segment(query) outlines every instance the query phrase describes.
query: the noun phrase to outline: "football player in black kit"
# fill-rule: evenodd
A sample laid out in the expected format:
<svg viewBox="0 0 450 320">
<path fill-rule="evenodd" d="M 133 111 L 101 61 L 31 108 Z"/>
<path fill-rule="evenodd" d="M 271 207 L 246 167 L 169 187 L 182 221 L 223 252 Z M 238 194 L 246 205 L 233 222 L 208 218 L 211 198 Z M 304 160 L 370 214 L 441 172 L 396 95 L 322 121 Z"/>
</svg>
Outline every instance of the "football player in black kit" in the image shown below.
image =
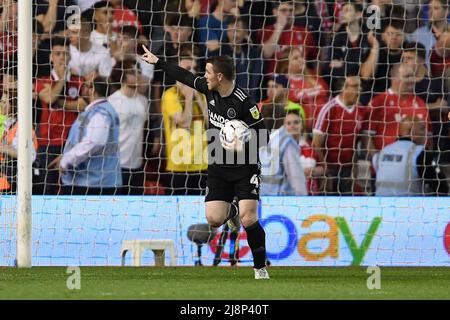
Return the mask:
<svg viewBox="0 0 450 320">
<path fill-rule="evenodd" d="M 235 84 L 235 68 L 233 60 L 227 56 L 221 56 L 210 58 L 206 65 L 206 72 L 204 77 L 197 76 L 188 71 L 173 64 L 166 63 L 154 55 L 144 46 L 145 53 L 142 57 L 145 61 L 164 71 L 170 77 L 204 94 L 208 102 L 209 125 L 209 131 L 218 132 L 227 121 L 235 119 L 245 122 L 249 128 L 254 129 L 251 139 L 244 144 L 241 152 L 245 152 L 245 160 L 237 163 L 235 159 L 237 146 L 241 142 L 236 139 L 231 143 L 224 142 L 219 148 L 224 148 L 208 160 L 207 194 L 205 199 L 206 217 L 209 224 L 214 227 L 219 227 L 227 222 L 230 227 L 236 229 L 242 222 L 247 234 L 247 241 L 253 255 L 255 279 L 270 279 L 266 267 L 266 257 L 265 232 L 258 220 L 257 212 L 259 197 L 260 167 L 257 149 L 268 142 L 268 136 L 263 119 L 259 112 L 256 104 L 249 95 Z M 209 151 L 214 144 L 211 140 L 208 146 Z M 230 164 L 229 158 L 229 153 L 234 161 Z M 237 206 L 233 200 L 236 196 L 238 200 Z M 217 144 L 217 139 L 213 141 Z M 254 148 L 255 144 L 258 148 Z"/>
</svg>

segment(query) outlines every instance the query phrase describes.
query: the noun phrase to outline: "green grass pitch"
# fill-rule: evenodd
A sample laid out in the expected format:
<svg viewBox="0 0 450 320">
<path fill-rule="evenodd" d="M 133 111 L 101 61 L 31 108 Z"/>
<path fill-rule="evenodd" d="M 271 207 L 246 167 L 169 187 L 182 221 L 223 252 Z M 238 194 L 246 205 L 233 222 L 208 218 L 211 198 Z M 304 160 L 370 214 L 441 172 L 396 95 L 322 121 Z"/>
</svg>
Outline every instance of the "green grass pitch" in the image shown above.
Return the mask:
<svg viewBox="0 0 450 320">
<path fill-rule="evenodd" d="M 450 299 L 450 267 L 419 268 L 411 267 L 403 268 L 381 267 L 381 290 L 369 290 L 366 285 L 369 275 L 364 267 L 270 267 L 271 280 L 254 281 L 253 270 L 248 267 L 167 267 L 163 268 L 149 267 L 81 267 L 81 290 L 69 290 L 66 285 L 69 275 L 64 267 L 34 267 L 30 269 L 0 268 L 0 299 L 164 299 L 179 300 L 190 299 L 198 300 L 219 299 L 233 300 L 246 299 L 280 299 L 284 300 L 293 299 Z"/>
</svg>

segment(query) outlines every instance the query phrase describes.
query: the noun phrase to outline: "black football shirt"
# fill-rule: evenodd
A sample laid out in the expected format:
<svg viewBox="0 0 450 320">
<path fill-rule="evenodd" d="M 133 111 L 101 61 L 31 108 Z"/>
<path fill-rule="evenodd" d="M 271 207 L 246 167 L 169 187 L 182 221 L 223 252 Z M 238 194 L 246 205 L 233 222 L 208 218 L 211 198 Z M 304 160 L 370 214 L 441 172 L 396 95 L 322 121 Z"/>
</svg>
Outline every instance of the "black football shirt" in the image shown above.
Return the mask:
<svg viewBox="0 0 450 320">
<path fill-rule="evenodd" d="M 259 159 L 257 149 L 262 146 L 267 144 L 268 140 L 268 135 L 263 119 L 255 102 L 243 89 L 236 85 L 230 95 L 222 97 L 217 91 L 209 90 L 207 85 L 206 78 L 197 76 L 186 70 L 173 64 L 159 60 L 155 67 L 160 68 L 167 73 L 167 75 L 193 88 L 206 95 L 208 109 L 209 121 L 208 139 L 209 141 L 209 165 L 214 165 L 230 167 L 240 167 L 253 164 L 259 166 Z M 223 149 L 219 150 L 220 143 L 218 140 L 220 130 L 225 123 L 234 119 L 243 120 L 250 128 L 255 130 L 252 139 L 245 145 L 245 159 L 243 163 L 236 153 L 231 153 Z M 221 152 L 222 156 L 216 152 L 214 150 Z"/>
</svg>

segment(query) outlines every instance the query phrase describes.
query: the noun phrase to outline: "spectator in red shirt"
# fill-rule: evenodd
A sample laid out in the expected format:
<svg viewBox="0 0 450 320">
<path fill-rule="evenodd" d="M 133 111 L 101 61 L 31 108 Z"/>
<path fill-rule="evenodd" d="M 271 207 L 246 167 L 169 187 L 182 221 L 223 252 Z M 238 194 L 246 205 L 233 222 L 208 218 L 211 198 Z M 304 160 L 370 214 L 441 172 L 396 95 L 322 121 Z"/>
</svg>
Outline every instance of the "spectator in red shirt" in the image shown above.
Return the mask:
<svg viewBox="0 0 450 320">
<path fill-rule="evenodd" d="M 353 193 L 354 177 L 354 159 L 356 147 L 356 142 L 362 127 L 362 122 L 364 118 L 364 109 L 357 105 L 359 97 L 361 84 L 359 76 L 353 75 L 349 75 L 342 81 L 343 85 L 341 93 L 326 104 L 321 110 L 316 121 L 313 132 L 313 140 L 312 144 L 319 161 L 319 165 L 324 166 L 326 178 L 325 183 L 327 193 L 340 195 L 349 194 Z"/>
<path fill-rule="evenodd" d="M 398 126 L 403 117 L 408 116 L 417 117 L 427 123 L 427 133 L 432 129 L 429 123 L 428 111 L 425 102 L 418 96 L 413 94 L 414 86 L 414 69 L 408 64 L 401 64 L 393 67 L 391 73 L 391 87 L 385 92 L 374 97 L 369 105 L 370 110 L 367 113 L 367 119 L 363 131 L 368 134 L 364 139 L 364 143 L 367 148 L 370 157 L 377 151 L 381 150 L 383 147 L 396 141 L 398 132 Z M 423 137 L 425 143 L 426 137 Z"/>
<path fill-rule="evenodd" d="M 286 47 L 301 45 L 305 45 L 306 59 L 317 61 L 318 48 L 317 47 L 313 37 L 305 27 L 294 25 L 294 12 L 293 1 L 281 1 L 279 2 L 274 2 L 273 14 L 276 18 L 276 23 L 265 27 L 259 34 L 259 39 L 262 45 L 263 57 L 266 61 L 265 74 L 268 75 L 272 74 L 277 68 L 277 61 L 280 57 Z"/>
<path fill-rule="evenodd" d="M 308 68 L 304 56 L 305 52 L 302 47 L 292 47 L 290 51 L 286 51 L 283 56 L 283 61 L 286 61 L 289 84 L 289 92 L 288 99 L 293 102 L 298 103 L 303 107 L 306 116 L 305 123 L 307 132 L 310 132 L 312 128 L 317 115 L 323 105 L 328 102 L 329 92 L 328 87 L 326 83 L 322 78 L 318 76 L 314 70 Z"/>
<path fill-rule="evenodd" d="M 50 59 L 52 67 L 50 75 L 36 79 L 35 90 L 40 100 L 42 108 L 40 122 L 39 121 L 38 139 L 39 147 L 37 160 L 40 170 L 38 179 L 34 184 L 34 190 L 35 194 L 56 194 L 58 190 L 58 170 L 47 170 L 47 165 L 62 153 L 63 148 L 71 126 L 78 116 L 78 111 L 82 111 L 86 105 L 85 100 L 80 96 L 83 79 L 77 76 L 71 74 L 69 68 L 67 67 L 70 57 L 66 40 L 62 38 L 52 38 L 51 45 Z"/>
</svg>

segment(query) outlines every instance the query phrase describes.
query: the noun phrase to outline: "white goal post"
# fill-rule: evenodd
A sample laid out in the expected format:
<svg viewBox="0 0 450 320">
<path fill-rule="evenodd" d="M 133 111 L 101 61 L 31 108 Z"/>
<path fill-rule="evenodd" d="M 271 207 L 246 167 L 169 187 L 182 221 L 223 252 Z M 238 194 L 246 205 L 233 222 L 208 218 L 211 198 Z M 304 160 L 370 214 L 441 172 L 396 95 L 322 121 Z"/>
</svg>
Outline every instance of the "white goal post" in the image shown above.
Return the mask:
<svg viewBox="0 0 450 320">
<path fill-rule="evenodd" d="M 17 266 L 20 268 L 30 268 L 32 264 L 31 257 L 32 235 L 32 226 L 31 222 L 32 218 L 31 202 L 32 190 L 32 164 L 31 149 L 33 148 L 32 135 L 32 31 L 32 1 L 28 0 L 18 0 L 18 144 L 17 199 Z"/>
</svg>

